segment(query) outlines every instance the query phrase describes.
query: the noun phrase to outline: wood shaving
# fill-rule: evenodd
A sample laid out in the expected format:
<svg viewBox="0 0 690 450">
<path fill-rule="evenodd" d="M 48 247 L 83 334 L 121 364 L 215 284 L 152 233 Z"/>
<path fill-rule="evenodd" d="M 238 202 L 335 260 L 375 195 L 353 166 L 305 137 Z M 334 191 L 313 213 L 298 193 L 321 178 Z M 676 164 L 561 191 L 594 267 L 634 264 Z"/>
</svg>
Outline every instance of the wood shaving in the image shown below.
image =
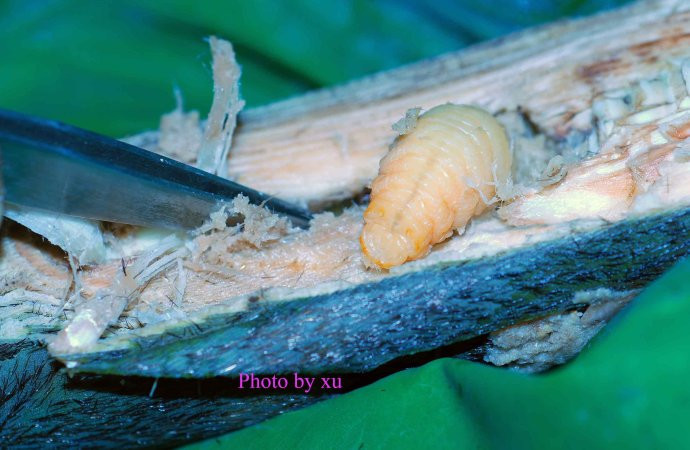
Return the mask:
<svg viewBox="0 0 690 450">
<path fill-rule="evenodd" d="M 245 102 L 240 99 L 239 88 L 239 81 L 241 73 L 240 66 L 236 63 L 233 48 L 230 42 L 222 40 L 212 36 L 209 40 L 213 56 L 214 97 L 197 159 L 197 166 L 202 170 L 223 176 L 227 173 L 227 158 L 236 124 L 238 114 L 244 106 Z"/>
<path fill-rule="evenodd" d="M 415 107 L 407 110 L 404 117 L 399 120 L 392 125 L 392 129 L 398 133 L 398 135 L 402 136 L 410 133 L 415 127 L 419 116 L 422 109 L 421 107 Z"/>
<path fill-rule="evenodd" d="M 531 373 L 544 371 L 556 365 L 563 364 L 576 356 L 593 337 L 597 335 L 610 319 L 625 306 L 637 292 L 616 293 L 609 290 L 607 298 L 589 306 L 585 312 L 574 311 L 550 316 L 510 327 L 491 333 L 489 345 L 483 360 L 499 366 L 505 366 L 519 371 Z"/>
</svg>

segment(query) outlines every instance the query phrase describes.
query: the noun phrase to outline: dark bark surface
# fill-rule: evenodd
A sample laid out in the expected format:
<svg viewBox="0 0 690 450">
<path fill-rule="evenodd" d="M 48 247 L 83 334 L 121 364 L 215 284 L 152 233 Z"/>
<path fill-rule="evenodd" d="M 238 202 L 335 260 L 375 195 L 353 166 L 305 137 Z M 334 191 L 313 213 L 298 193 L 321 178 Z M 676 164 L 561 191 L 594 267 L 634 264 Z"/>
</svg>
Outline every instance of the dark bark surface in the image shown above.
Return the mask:
<svg viewBox="0 0 690 450">
<path fill-rule="evenodd" d="M 403 358 L 367 374 L 329 374 L 342 380 L 342 389 L 328 392 L 316 387 L 309 393 L 293 389 L 239 389 L 239 380 L 220 377 L 205 379 L 163 379 L 84 374 L 70 377 L 62 367 L 50 357 L 43 345 L 29 341 L 0 343 L 0 447 L 41 448 L 52 447 L 79 448 L 88 443 L 88 447 L 118 447 L 127 448 L 150 447 L 171 447 L 220 435 L 255 424 L 282 413 L 304 407 L 371 383 L 405 368 L 421 365 L 431 360 L 461 353 L 464 359 L 475 359 L 481 355 L 468 355 L 467 351 L 479 348 L 485 340 L 477 339 L 455 346 L 437 350 L 414 358 Z"/>
<path fill-rule="evenodd" d="M 78 448 L 87 445 L 92 448 L 111 447 L 173 446 L 221 434 L 253 424 L 285 411 L 306 405 L 327 397 L 288 392 L 254 395 L 237 389 L 237 384 L 227 379 L 205 380 L 159 380 L 136 377 L 78 376 L 73 378 L 67 376 L 52 359 L 41 345 L 27 341 L 0 345 L 0 447 L 25 447 L 38 448 L 53 447 Z"/>
<path fill-rule="evenodd" d="M 188 377 L 237 376 L 241 373 L 274 374 L 298 372 L 316 374 L 335 372 L 353 373 L 371 371 L 393 359 L 453 344 L 520 322 L 551 313 L 574 308 L 573 297 L 578 292 L 606 288 L 616 291 L 625 291 L 644 287 L 690 251 L 688 236 L 690 208 L 622 221 L 590 231 L 521 248 L 491 257 L 461 263 L 439 265 L 419 271 L 322 295 L 282 303 L 268 304 L 258 301 L 248 312 L 214 316 L 201 323 L 169 330 L 160 335 L 133 338 L 128 349 L 88 354 L 68 358 L 79 363 L 77 370 L 96 373 L 158 377 Z"/>
</svg>

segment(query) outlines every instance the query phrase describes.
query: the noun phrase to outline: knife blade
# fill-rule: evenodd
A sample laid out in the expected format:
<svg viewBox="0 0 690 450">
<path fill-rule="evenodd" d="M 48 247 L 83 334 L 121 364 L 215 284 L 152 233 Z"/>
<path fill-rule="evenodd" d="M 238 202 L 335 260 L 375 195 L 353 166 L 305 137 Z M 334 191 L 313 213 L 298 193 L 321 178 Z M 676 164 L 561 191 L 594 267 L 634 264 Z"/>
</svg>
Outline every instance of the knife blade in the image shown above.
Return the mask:
<svg viewBox="0 0 690 450">
<path fill-rule="evenodd" d="M 44 119 L 0 108 L 0 151 L 2 155 L 2 172 L 7 202 L 91 219 L 170 229 L 193 229 L 202 224 L 219 205 L 243 193 L 254 205 L 263 205 L 274 213 L 286 216 L 295 226 L 307 228 L 311 215 L 306 209 L 166 157 L 114 139 L 53 120 Z M 236 223 L 243 218 L 235 217 Z"/>
</svg>

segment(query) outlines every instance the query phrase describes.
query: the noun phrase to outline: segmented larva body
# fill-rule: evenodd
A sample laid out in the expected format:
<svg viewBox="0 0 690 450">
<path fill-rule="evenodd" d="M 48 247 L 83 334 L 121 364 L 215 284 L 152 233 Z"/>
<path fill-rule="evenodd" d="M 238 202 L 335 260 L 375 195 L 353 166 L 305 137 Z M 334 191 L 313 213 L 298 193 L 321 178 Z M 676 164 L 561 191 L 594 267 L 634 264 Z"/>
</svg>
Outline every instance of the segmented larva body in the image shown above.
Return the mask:
<svg viewBox="0 0 690 450">
<path fill-rule="evenodd" d="M 486 210 L 496 193 L 496 186 L 507 182 L 510 177 L 512 158 L 505 129 L 487 112 L 474 106 L 447 104 L 432 108 L 419 117 L 413 130 L 399 138 L 389 152 L 380 162 L 379 174 L 372 184 L 370 203 L 364 214 L 364 227 L 359 241 L 366 259 L 380 268 L 388 268 L 425 256 L 433 245 L 447 239 L 455 229 L 463 230 L 470 219 Z"/>
</svg>

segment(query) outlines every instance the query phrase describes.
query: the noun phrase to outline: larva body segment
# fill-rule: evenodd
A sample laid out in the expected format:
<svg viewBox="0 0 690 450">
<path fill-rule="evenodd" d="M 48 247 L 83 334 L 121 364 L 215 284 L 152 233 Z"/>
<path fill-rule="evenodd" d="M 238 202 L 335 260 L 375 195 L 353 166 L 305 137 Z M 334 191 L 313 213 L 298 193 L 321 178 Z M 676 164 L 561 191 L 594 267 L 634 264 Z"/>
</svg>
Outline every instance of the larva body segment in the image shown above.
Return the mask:
<svg viewBox="0 0 690 450">
<path fill-rule="evenodd" d="M 415 127 L 409 134 L 401 136 L 380 163 L 379 174 L 372 184 L 371 201 L 364 214 L 364 225 L 360 240 L 362 250 L 367 260 L 380 268 L 388 268 L 425 256 L 433 244 L 443 241 L 456 229 L 463 230 L 470 219 L 488 208 L 487 201 L 496 195 L 496 186 L 507 182 L 510 176 L 512 157 L 506 132 L 493 116 L 481 109 L 465 105 L 444 104 L 433 108 L 419 117 Z"/>
</svg>

